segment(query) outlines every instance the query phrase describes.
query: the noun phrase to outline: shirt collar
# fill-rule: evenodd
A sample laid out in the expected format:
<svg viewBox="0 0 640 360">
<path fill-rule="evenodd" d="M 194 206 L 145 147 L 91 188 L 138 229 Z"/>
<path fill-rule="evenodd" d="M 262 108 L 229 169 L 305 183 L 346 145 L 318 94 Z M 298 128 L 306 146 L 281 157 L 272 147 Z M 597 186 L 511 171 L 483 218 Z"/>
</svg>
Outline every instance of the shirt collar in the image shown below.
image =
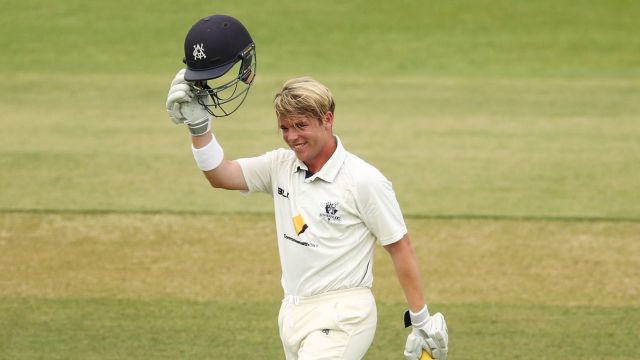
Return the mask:
<svg viewBox="0 0 640 360">
<path fill-rule="evenodd" d="M 335 179 L 339 171 L 347 156 L 347 153 L 343 146 L 339 137 L 335 136 L 337 145 L 336 149 L 330 158 L 318 172 L 306 178 L 305 181 L 310 182 L 318 178 L 319 178 L 327 182 L 333 182 Z M 294 172 L 303 171 L 308 171 L 308 167 L 303 162 L 296 158 L 296 162 L 294 168 Z"/>
</svg>

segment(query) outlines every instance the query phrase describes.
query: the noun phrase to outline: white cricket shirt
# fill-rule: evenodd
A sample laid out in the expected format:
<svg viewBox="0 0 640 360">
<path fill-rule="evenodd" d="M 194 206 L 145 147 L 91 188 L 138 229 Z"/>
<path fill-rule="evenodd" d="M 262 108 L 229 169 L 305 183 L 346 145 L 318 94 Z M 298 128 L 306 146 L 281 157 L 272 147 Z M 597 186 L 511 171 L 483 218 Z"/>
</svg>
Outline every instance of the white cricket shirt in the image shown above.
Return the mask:
<svg viewBox="0 0 640 360">
<path fill-rule="evenodd" d="M 344 149 L 338 137 L 336 151 L 320 171 L 307 177 L 307 166 L 297 158 L 291 149 L 278 149 L 257 157 L 238 159 L 250 192 L 264 192 L 272 195 L 274 202 L 277 237 L 282 273 L 282 286 L 286 296 L 310 296 L 334 290 L 358 287 L 371 287 L 373 280 L 372 269 L 374 248 L 376 241 L 383 245 L 388 245 L 401 239 L 407 231 L 392 185 L 376 168 Z"/>
</svg>

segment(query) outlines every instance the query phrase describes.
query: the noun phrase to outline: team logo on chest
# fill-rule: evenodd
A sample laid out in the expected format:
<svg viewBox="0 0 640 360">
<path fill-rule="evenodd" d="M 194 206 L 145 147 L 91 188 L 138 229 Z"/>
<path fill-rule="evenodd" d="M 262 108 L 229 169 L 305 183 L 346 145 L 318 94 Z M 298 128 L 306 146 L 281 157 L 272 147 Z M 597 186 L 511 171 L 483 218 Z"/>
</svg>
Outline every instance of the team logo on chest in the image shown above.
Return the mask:
<svg viewBox="0 0 640 360">
<path fill-rule="evenodd" d="M 339 210 L 338 209 L 339 203 L 337 202 L 327 202 L 324 208 L 324 212 L 320 213 L 320 216 L 330 222 L 333 221 L 340 221 L 342 217 L 338 215 Z"/>
</svg>

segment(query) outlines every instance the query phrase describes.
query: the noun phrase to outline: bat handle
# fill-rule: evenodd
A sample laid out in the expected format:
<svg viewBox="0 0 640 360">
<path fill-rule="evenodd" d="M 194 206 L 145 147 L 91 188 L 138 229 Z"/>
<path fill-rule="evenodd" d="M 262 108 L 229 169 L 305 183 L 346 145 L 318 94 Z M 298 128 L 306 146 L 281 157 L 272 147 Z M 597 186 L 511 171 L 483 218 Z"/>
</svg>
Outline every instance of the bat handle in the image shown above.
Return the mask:
<svg viewBox="0 0 640 360">
<path fill-rule="evenodd" d="M 433 360 L 432 358 L 427 351 L 423 349 L 422 352 L 422 356 L 421 354 L 420 360 Z"/>
</svg>

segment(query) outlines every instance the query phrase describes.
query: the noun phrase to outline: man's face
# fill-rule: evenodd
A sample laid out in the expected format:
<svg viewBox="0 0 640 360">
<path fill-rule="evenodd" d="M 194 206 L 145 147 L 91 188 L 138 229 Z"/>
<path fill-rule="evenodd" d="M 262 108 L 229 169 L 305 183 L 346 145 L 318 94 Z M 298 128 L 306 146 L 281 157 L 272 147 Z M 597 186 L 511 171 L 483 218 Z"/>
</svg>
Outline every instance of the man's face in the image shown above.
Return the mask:
<svg viewBox="0 0 640 360">
<path fill-rule="evenodd" d="M 329 116 L 322 122 L 317 119 L 303 115 L 292 115 L 278 119 L 284 141 L 295 153 L 298 159 L 309 166 L 319 161 L 324 164 L 327 151 L 331 146 L 333 137 L 332 132 L 332 114 L 328 112 Z"/>
</svg>

